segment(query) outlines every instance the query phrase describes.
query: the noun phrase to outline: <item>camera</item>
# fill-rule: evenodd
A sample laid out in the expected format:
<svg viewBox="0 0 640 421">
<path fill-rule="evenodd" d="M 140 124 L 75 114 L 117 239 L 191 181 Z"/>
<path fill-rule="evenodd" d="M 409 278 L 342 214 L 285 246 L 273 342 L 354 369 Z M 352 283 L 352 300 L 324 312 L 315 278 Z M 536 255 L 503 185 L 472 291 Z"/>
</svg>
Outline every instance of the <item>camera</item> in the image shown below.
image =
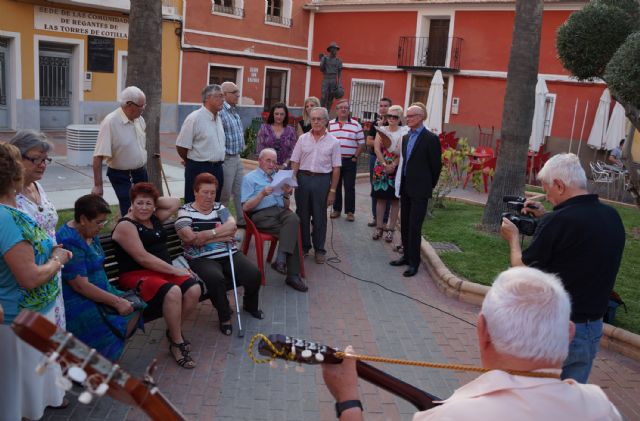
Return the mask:
<svg viewBox="0 0 640 421">
<path fill-rule="evenodd" d="M 521 234 L 531 236 L 534 234 L 537 226 L 537 221 L 534 217 L 520 214 L 523 208 L 524 210 L 526 198 L 519 196 L 513 196 L 505 195 L 502 200 L 507 204 L 507 208 L 511 211 L 502 213 L 501 218 L 506 218 L 516 226 Z M 532 209 L 535 209 L 535 207 L 528 206 Z"/>
</svg>

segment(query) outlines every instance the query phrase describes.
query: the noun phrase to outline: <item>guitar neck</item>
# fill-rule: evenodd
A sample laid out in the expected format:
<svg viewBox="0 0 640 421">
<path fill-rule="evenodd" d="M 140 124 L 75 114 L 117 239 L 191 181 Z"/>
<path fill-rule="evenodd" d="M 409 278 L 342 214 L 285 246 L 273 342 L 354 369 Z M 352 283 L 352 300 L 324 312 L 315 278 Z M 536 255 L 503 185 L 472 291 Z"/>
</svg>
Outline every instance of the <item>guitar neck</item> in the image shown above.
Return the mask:
<svg viewBox="0 0 640 421">
<path fill-rule="evenodd" d="M 421 390 L 390 375 L 376 368 L 371 365 L 361 361 L 356 361 L 357 375 L 366 381 L 391 393 L 411 403 L 420 411 L 424 411 L 439 405 L 439 403 L 435 403 L 439 398 Z"/>
<path fill-rule="evenodd" d="M 137 390 L 133 394 L 138 406 L 154 421 L 186 421 L 186 419 L 164 396 L 160 391 L 155 388 L 149 390 L 145 387 L 142 387 Z"/>
</svg>

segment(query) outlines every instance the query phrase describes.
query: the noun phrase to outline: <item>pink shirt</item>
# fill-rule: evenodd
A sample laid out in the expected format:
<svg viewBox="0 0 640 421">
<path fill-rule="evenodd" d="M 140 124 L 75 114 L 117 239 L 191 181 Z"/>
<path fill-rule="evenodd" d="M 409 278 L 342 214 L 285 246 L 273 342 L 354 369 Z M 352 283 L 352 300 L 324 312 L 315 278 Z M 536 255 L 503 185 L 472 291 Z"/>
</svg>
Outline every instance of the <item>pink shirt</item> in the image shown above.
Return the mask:
<svg viewBox="0 0 640 421">
<path fill-rule="evenodd" d="M 291 156 L 290 161 L 299 163 L 299 170 L 304 170 L 316 173 L 330 173 L 334 167 L 341 167 L 341 163 L 340 142 L 333 136 L 327 132 L 319 139 L 316 141 L 311 131 L 302 135 L 298 140 Z"/>
<path fill-rule="evenodd" d="M 493 370 L 482 375 L 458 389 L 439 406 L 423 412 L 414 414 L 413 421 L 444 420 L 498 420 L 511 419 L 521 421 L 555 420 L 572 421 L 621 420 L 621 415 L 597 384 L 581 384 L 569 379 L 562 381 L 558 379 L 515 376 L 499 370 Z"/>
</svg>

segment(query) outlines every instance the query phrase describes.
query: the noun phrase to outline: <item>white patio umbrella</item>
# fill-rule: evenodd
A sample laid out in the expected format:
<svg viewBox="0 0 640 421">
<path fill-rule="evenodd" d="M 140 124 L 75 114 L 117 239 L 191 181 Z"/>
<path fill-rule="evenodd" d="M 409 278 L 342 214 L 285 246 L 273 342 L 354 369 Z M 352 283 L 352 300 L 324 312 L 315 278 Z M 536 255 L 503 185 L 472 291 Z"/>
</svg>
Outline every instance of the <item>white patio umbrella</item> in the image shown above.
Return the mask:
<svg viewBox="0 0 640 421">
<path fill-rule="evenodd" d="M 601 95 L 595 116 L 594 121 L 588 140 L 587 145 L 596 150 L 604 148 L 604 136 L 606 132 L 610 109 L 611 97 L 608 89 L 605 89 Z"/>
<path fill-rule="evenodd" d="M 620 141 L 626 137 L 625 130 L 625 123 L 626 117 L 624 108 L 620 103 L 616 103 L 612 112 L 604 138 L 604 147 L 608 150 L 612 150 L 619 146 Z"/>
<path fill-rule="evenodd" d="M 539 77 L 536 85 L 534 114 L 532 124 L 532 129 L 529 144 L 529 150 L 536 152 L 539 150 L 544 140 L 545 114 L 545 109 L 546 95 L 549 93 L 545 80 Z"/>
<path fill-rule="evenodd" d="M 426 106 L 427 112 L 427 118 L 425 124 L 433 133 L 438 134 L 442 133 L 442 119 L 443 101 L 444 83 L 441 71 L 437 69 L 432 79 L 430 87 Z"/>
</svg>

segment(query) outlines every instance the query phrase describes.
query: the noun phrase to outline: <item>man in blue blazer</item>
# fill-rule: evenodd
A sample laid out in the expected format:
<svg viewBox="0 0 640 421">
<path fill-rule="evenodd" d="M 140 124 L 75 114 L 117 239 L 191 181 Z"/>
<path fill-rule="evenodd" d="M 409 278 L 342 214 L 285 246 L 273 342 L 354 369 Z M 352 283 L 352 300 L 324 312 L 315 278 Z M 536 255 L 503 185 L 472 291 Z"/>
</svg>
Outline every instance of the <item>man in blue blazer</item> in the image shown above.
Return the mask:
<svg viewBox="0 0 640 421">
<path fill-rule="evenodd" d="M 423 120 L 427 117 L 424 109 L 418 106 L 410 106 L 406 113 L 407 124 L 411 130 L 402 140 L 402 165 L 400 169 L 401 174 L 396 175 L 400 180 L 401 226 L 401 231 L 403 250 L 403 256 L 389 263 L 393 266 L 408 266 L 403 274 L 406 278 L 413 276 L 417 273 L 420 262 L 421 229 L 426 214 L 428 201 L 432 197 L 432 192 L 438 181 L 441 169 L 441 151 L 439 137 L 423 126 Z"/>
</svg>

